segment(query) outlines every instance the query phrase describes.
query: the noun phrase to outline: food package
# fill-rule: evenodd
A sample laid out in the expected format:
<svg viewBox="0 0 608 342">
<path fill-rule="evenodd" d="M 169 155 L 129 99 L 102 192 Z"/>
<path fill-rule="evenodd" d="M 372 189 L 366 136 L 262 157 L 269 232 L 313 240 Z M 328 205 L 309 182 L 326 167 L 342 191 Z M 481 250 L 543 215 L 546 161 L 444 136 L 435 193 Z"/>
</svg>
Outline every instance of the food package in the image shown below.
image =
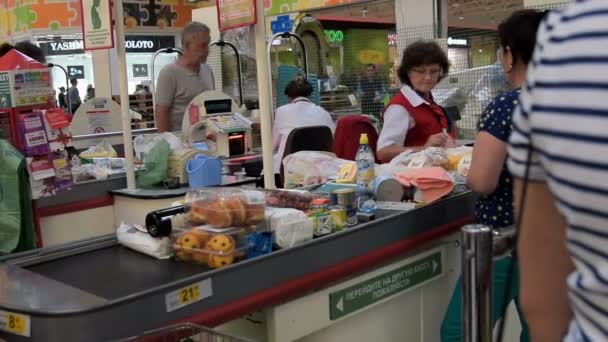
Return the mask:
<svg viewBox="0 0 608 342">
<path fill-rule="evenodd" d="M 46 133 L 43 114 L 39 111 L 35 111 L 30 113 L 17 115 L 17 120 L 18 138 L 21 143 L 22 152 L 27 156 L 36 156 L 48 154 L 50 151 L 50 147 Z"/>
<path fill-rule="evenodd" d="M 302 211 L 290 208 L 272 208 L 270 207 L 266 209 L 266 220 L 268 229 L 275 232 L 275 241 L 278 246 L 282 248 L 289 248 L 304 243 L 313 239 L 313 221 Z"/>
<path fill-rule="evenodd" d="M 138 159 L 143 160 L 146 154 L 150 152 L 157 142 L 162 140 L 168 143 L 171 151 L 175 151 L 183 149 L 183 144 L 181 140 L 176 136 L 172 133 L 168 132 L 163 132 L 165 133 L 153 134 L 139 135 L 133 139 L 133 147 L 135 154 Z"/>
<path fill-rule="evenodd" d="M 448 164 L 448 155 L 446 149 L 441 147 L 429 147 L 424 150 L 424 153 L 430 161 L 431 166 L 439 166 L 447 170 Z"/>
<path fill-rule="evenodd" d="M 242 228 L 232 228 L 227 230 L 214 228 L 207 225 L 205 226 L 200 226 L 189 229 L 174 229 L 171 238 L 175 257 L 179 260 L 207 266 L 211 268 L 219 268 L 231 265 L 245 256 L 249 245 L 247 237 L 247 230 Z"/>
<path fill-rule="evenodd" d="M 69 127 L 70 125 L 70 117 L 61 108 L 53 108 L 44 111 L 44 121 L 47 137 L 51 151 L 62 150 L 72 146 L 72 135 Z"/>
<path fill-rule="evenodd" d="M 210 188 L 191 191 L 186 195 L 186 200 L 187 212 L 189 213 L 191 222 L 195 224 L 207 224 L 215 228 L 248 227 L 254 227 L 264 222 L 265 198 L 264 192 L 255 190 L 251 190 L 228 188 Z"/>
<path fill-rule="evenodd" d="M 310 185 L 322 184 L 330 180 L 335 180 L 342 166 L 347 163 L 352 163 L 352 161 L 337 158 L 333 153 L 316 151 L 302 151 L 288 155 L 283 159 L 284 173 L 285 178 L 284 185 L 285 188 L 293 188 Z"/>
<path fill-rule="evenodd" d="M 468 155 L 471 155 L 473 148 L 468 146 L 462 146 L 455 148 L 447 149 L 448 165 L 447 169 L 450 171 L 457 171 L 460 163 L 463 158 Z"/>
<path fill-rule="evenodd" d="M 349 163 L 345 163 L 341 168 L 338 173 L 336 181 L 336 183 L 356 183 L 357 171 L 357 166 L 355 162 L 351 162 Z"/>
<path fill-rule="evenodd" d="M 266 205 L 272 207 L 287 208 L 291 208 L 300 210 L 305 211 L 309 210 L 313 199 L 313 195 L 311 192 L 304 190 L 299 190 L 289 189 L 287 190 L 281 189 L 279 190 L 270 190 L 266 192 Z"/>
<path fill-rule="evenodd" d="M 73 182 L 72 169 L 71 164 L 71 160 L 67 152 L 64 149 L 63 151 L 50 153 L 49 156 L 55 170 L 55 176 L 54 178 L 56 191 L 63 191 L 71 189 Z"/>
<path fill-rule="evenodd" d="M 134 250 L 159 259 L 165 259 L 169 258 L 173 255 L 171 247 L 171 242 L 168 237 L 160 238 L 154 238 L 149 235 L 144 227 L 136 225 L 131 226 L 122 222 L 116 232 L 116 235 L 119 243 Z"/>
<path fill-rule="evenodd" d="M 88 159 L 97 158 L 116 158 L 117 154 L 112 145 L 108 144 L 103 140 L 99 145 L 95 145 L 90 147 L 86 150 L 80 153 L 79 157 Z"/>
</svg>

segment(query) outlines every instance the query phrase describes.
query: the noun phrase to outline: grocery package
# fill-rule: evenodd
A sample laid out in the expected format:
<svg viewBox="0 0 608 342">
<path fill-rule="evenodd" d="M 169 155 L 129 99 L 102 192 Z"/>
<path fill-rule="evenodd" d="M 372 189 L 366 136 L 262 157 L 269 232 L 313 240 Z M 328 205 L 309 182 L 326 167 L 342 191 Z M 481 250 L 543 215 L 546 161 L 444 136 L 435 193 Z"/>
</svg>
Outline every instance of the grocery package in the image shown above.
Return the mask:
<svg viewBox="0 0 608 342">
<path fill-rule="evenodd" d="M 93 158 L 116 158 L 117 154 L 113 147 L 103 140 L 100 144 L 89 147 L 88 149 L 80 153 L 79 156 L 82 158 L 92 159 Z"/>
<path fill-rule="evenodd" d="M 171 151 L 175 151 L 183 149 L 183 144 L 181 140 L 176 136 L 172 133 L 168 132 L 157 134 L 152 134 L 140 135 L 134 138 L 133 143 L 133 147 L 136 157 L 142 160 L 146 157 L 144 156 L 149 153 L 158 141 L 166 141 L 169 145 Z"/>
<path fill-rule="evenodd" d="M 173 254 L 171 247 L 171 242 L 168 237 L 158 238 L 151 237 L 144 228 L 136 225 L 132 226 L 122 222 L 116 232 L 117 239 L 119 243 L 127 247 L 150 256 L 160 259 L 166 259 L 172 256 Z"/>
<path fill-rule="evenodd" d="M 463 146 L 455 148 L 447 149 L 448 167 L 446 168 L 450 171 L 458 171 L 459 166 L 465 157 L 470 159 L 472 152 L 473 148 L 468 146 Z"/>
<path fill-rule="evenodd" d="M 40 156 L 26 158 L 26 162 L 30 178 L 30 183 L 33 199 L 52 196 L 58 192 L 71 189 L 73 181 L 71 162 L 66 151 L 59 151 Z"/>
<path fill-rule="evenodd" d="M 264 221 L 265 203 L 265 196 L 263 191 L 228 188 L 210 188 L 191 191 L 186 195 L 187 211 L 189 212 L 191 222 L 195 224 L 207 224 L 215 228 L 246 227 L 256 226 Z"/>
<path fill-rule="evenodd" d="M 61 108 L 52 108 L 44 111 L 44 121 L 46 133 L 50 148 L 51 151 L 61 150 L 72 146 L 72 135 L 69 127 L 70 125 L 70 117 Z"/>
<path fill-rule="evenodd" d="M 136 182 L 138 187 L 143 188 L 150 188 L 155 187 L 162 183 L 167 178 L 168 170 L 168 163 L 170 152 L 170 146 L 166 141 L 162 140 L 156 143 L 155 145 L 146 156 L 144 160 L 145 169 L 141 170 L 136 173 Z"/>
<path fill-rule="evenodd" d="M 447 170 L 448 164 L 448 158 L 447 149 L 440 147 L 429 147 L 423 151 L 426 156 L 430 160 L 431 166 L 439 166 Z"/>
<path fill-rule="evenodd" d="M 17 117 L 17 122 L 18 136 L 21 143 L 22 151 L 25 155 L 30 156 L 43 155 L 50 152 L 50 148 L 46 132 L 44 121 L 45 119 L 41 111 L 36 111 L 25 114 L 19 114 Z"/>
<path fill-rule="evenodd" d="M 73 182 L 72 169 L 71 165 L 71 161 L 68 154 L 65 150 L 61 150 L 63 151 L 49 153 L 49 157 L 55 170 L 55 175 L 54 179 L 56 191 L 63 191 L 71 189 Z"/>
<path fill-rule="evenodd" d="M 284 185 L 285 188 L 293 188 L 310 185 L 321 184 L 331 180 L 335 180 L 342 166 L 347 163 L 352 163 L 352 161 L 337 158 L 333 153 L 314 151 L 302 151 L 288 155 L 283 159 L 284 173 L 285 180 Z"/>
<path fill-rule="evenodd" d="M 233 228 L 225 230 L 214 228 L 207 225 L 186 229 L 176 229 L 172 235 L 173 247 L 176 258 L 182 261 L 188 261 L 207 266 L 211 268 L 219 268 L 231 265 L 238 260 L 244 257 L 249 246 L 246 229 L 240 228 Z"/>
<path fill-rule="evenodd" d="M 306 211 L 310 209 L 311 203 L 313 199 L 313 194 L 308 191 L 304 190 L 282 189 L 272 190 L 267 191 L 265 203 L 269 206 L 274 207 L 287 208 L 291 208 Z"/>
<path fill-rule="evenodd" d="M 349 163 L 345 163 L 340 169 L 337 176 L 336 183 L 355 183 L 356 181 L 357 170 L 357 166 L 355 162 L 351 162 Z"/>
<path fill-rule="evenodd" d="M 394 177 L 404 186 L 409 187 L 413 186 L 417 188 L 420 195 L 420 197 L 414 198 L 425 203 L 430 203 L 435 201 L 452 192 L 454 185 L 454 180 L 445 169 L 436 166 L 436 167 L 425 168 L 410 170 L 406 172 L 398 174 Z"/>
<path fill-rule="evenodd" d="M 282 248 L 288 248 L 293 247 L 311 240 L 313 239 L 313 221 L 302 211 L 290 208 L 272 208 L 270 207 L 266 209 L 266 220 L 268 229 L 275 232 L 275 240 L 277 245 Z"/>
</svg>

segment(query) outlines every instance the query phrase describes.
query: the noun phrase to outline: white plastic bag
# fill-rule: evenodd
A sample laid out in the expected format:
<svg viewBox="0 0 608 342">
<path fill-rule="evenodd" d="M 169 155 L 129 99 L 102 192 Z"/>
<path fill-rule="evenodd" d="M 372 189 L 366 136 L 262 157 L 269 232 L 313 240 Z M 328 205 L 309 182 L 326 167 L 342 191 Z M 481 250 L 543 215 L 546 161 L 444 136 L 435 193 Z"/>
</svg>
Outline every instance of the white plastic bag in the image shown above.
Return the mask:
<svg viewBox="0 0 608 342">
<path fill-rule="evenodd" d="M 155 146 L 156 142 L 160 140 L 164 140 L 168 142 L 171 150 L 173 151 L 180 150 L 184 148 L 182 141 L 176 136 L 172 133 L 168 132 L 163 132 L 165 133 L 138 135 L 133 141 L 133 147 L 137 157 L 142 161 L 144 156 Z"/>
<path fill-rule="evenodd" d="M 79 156 L 82 158 L 116 158 L 117 154 L 113 147 L 104 140 L 102 140 L 99 144 L 91 146 L 86 150 L 80 153 Z"/>
<path fill-rule="evenodd" d="M 340 169 L 344 164 L 352 161 L 337 158 L 334 153 L 315 151 L 302 151 L 286 156 L 283 160 L 285 182 L 284 188 L 292 188 L 325 183 L 331 180 L 335 180 Z"/>
<path fill-rule="evenodd" d="M 158 259 L 165 259 L 169 258 L 173 255 L 170 240 L 168 237 L 156 238 L 151 237 L 143 227 L 127 225 L 123 221 L 116 232 L 119 243 L 127 247 Z"/>
<path fill-rule="evenodd" d="M 287 208 L 277 208 L 267 207 L 265 215 L 268 229 L 275 232 L 275 240 L 278 246 L 282 248 L 289 248 L 304 243 L 313 239 L 313 221 L 303 212 L 295 209 Z"/>
</svg>

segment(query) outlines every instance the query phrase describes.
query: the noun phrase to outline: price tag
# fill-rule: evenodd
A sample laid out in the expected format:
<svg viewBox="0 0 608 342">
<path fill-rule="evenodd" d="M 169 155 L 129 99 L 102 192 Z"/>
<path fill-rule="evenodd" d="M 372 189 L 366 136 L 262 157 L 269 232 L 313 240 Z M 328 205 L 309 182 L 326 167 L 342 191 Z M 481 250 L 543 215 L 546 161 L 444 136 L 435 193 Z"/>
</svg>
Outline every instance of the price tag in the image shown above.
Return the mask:
<svg viewBox="0 0 608 342">
<path fill-rule="evenodd" d="M 167 313 L 189 305 L 208 297 L 212 296 L 212 283 L 211 279 L 205 279 L 205 280 L 195 283 L 183 288 L 170 292 L 166 294 L 166 307 Z"/>
<path fill-rule="evenodd" d="M 410 202 L 396 202 L 382 201 L 378 201 L 377 204 L 377 209 L 391 210 L 408 211 L 414 209 L 415 209 L 416 203 Z"/>
<path fill-rule="evenodd" d="M 409 168 L 423 168 L 426 161 L 426 157 L 425 159 L 423 156 L 419 156 L 414 158 L 409 162 L 408 167 Z"/>
<path fill-rule="evenodd" d="M 2 330 L 10 333 L 27 337 L 30 337 L 31 331 L 31 327 L 30 320 L 29 316 L 0 310 L 0 330 Z"/>
<path fill-rule="evenodd" d="M 472 160 L 472 154 L 468 154 L 464 157 L 463 157 L 458 166 L 458 171 L 457 169 L 458 174 L 459 174 L 464 177 L 467 177 L 468 175 Z"/>
</svg>

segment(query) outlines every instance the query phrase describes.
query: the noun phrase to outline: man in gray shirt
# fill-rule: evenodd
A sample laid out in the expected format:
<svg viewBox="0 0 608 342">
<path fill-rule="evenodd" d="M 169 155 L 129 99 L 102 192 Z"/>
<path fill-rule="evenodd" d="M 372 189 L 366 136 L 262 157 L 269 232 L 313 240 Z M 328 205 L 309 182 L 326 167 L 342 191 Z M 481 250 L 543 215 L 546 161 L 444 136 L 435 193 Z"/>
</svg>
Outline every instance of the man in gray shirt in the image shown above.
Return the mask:
<svg viewBox="0 0 608 342">
<path fill-rule="evenodd" d="M 161 70 L 158 78 L 155 97 L 156 97 L 156 125 L 159 132 L 174 131 L 181 131 L 182 123 L 185 111 L 191 100 L 202 92 L 214 89 L 214 79 L 212 69 L 206 64 L 209 51 L 210 33 L 208 26 L 198 22 L 191 22 L 182 30 L 182 45 L 183 55 L 174 63 L 167 65 Z"/>
</svg>

